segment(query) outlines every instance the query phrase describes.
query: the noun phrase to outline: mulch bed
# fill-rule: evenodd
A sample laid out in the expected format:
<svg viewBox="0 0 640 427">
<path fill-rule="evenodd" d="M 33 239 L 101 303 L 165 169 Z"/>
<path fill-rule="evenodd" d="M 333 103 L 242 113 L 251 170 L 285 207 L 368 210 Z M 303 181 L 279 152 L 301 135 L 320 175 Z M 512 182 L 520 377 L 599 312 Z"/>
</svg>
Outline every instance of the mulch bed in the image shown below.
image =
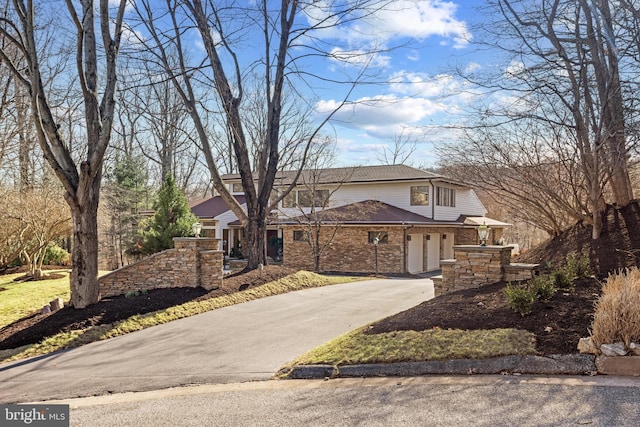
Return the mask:
<svg viewBox="0 0 640 427">
<path fill-rule="evenodd" d="M 366 333 L 373 334 L 403 330 L 423 331 L 433 328 L 470 330 L 504 328 L 516 328 L 532 332 L 537 338 L 537 350 L 544 355 L 577 353 L 578 339 L 589 335 L 589 329 L 593 320 L 594 304 L 601 292 L 601 285 L 595 278 L 584 278 L 576 281 L 575 291 L 571 293 L 559 290 L 549 302 L 535 302 L 532 313 L 523 317 L 509 308 L 504 290 L 506 284 L 501 282 L 475 289 L 459 291 L 437 297 L 405 311 L 384 319 L 374 324 Z"/>
<path fill-rule="evenodd" d="M 199 301 L 262 285 L 268 282 L 276 280 L 296 271 L 279 266 L 264 266 L 262 271 L 255 270 L 247 273 L 231 275 L 225 278 L 225 289 L 207 291 L 202 288 L 173 288 L 152 290 L 144 294 L 128 298 L 122 296 L 106 298 L 97 303 L 83 309 L 77 310 L 69 306 L 53 313 L 43 314 L 36 312 L 0 329 L 0 350 L 15 348 L 28 344 L 36 343 L 47 337 L 63 332 L 111 323 L 128 318 L 137 314 L 143 314 L 163 309 L 190 301 Z"/>
</svg>

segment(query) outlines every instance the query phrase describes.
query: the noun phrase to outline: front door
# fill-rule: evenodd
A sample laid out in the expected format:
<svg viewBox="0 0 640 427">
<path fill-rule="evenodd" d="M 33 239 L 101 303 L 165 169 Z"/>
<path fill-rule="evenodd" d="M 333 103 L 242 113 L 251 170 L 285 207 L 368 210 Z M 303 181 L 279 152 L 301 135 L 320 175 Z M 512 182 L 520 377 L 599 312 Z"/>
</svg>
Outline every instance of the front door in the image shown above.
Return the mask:
<svg viewBox="0 0 640 427">
<path fill-rule="evenodd" d="M 439 270 L 440 266 L 440 233 L 431 233 L 427 235 L 427 271 Z"/>
<path fill-rule="evenodd" d="M 410 234 L 407 236 L 408 242 L 408 264 L 407 268 L 409 273 L 419 273 L 424 271 L 423 260 L 423 234 Z"/>
</svg>

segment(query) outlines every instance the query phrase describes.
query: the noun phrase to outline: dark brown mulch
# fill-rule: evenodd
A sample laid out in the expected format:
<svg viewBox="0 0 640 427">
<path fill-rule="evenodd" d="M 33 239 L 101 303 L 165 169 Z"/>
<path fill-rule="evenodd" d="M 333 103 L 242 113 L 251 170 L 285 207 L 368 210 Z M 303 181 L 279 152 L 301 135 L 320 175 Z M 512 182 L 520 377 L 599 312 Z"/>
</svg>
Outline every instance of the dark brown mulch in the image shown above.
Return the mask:
<svg viewBox="0 0 640 427">
<path fill-rule="evenodd" d="M 543 355 L 577 353 L 578 339 L 589 335 L 588 330 L 593 319 L 594 303 L 601 291 L 601 284 L 594 278 L 584 278 L 577 281 L 575 291 L 571 293 L 558 291 L 549 302 L 535 302 L 532 313 L 524 317 L 509 308 L 504 290 L 506 283 L 498 283 L 475 289 L 459 291 L 437 297 L 410 309 L 384 319 L 374 324 L 366 333 L 373 334 L 403 330 L 413 330 L 420 331 L 433 328 L 470 330 L 504 328 L 515 328 L 530 331 L 537 337 L 537 350 Z"/>
<path fill-rule="evenodd" d="M 592 267 L 599 277 L 605 277 L 610 273 L 629 267 L 636 266 L 640 267 L 640 205 L 639 201 L 634 201 L 625 208 L 618 208 L 614 206 L 608 206 L 606 211 L 603 215 L 603 228 L 600 238 L 596 240 L 591 239 L 592 229 L 591 225 L 579 222 L 556 237 L 548 240 L 537 247 L 519 256 L 515 261 L 520 262 L 540 263 L 544 266 L 549 261 L 555 268 L 563 264 L 567 255 L 571 253 L 588 254 L 591 260 Z"/>
<path fill-rule="evenodd" d="M 163 309 L 189 301 L 197 301 L 227 294 L 242 289 L 252 288 L 283 277 L 294 272 L 294 270 L 278 266 L 265 266 L 262 271 L 256 270 L 225 278 L 225 289 L 214 290 L 209 292 L 201 288 L 173 288 L 152 290 L 147 293 L 128 298 L 124 296 L 106 298 L 97 303 L 83 309 L 77 310 L 71 307 L 66 307 L 56 312 L 44 315 L 36 312 L 0 329 L 0 350 L 14 348 L 38 342 L 47 337 L 63 332 L 116 322 L 137 314 L 143 314 Z"/>
</svg>

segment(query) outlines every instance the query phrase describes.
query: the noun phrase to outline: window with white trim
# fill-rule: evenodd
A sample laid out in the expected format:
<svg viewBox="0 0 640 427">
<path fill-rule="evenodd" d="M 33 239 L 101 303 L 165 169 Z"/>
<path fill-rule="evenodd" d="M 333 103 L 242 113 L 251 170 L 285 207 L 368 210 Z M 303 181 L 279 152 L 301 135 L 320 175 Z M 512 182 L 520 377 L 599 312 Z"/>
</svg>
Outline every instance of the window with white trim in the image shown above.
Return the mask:
<svg viewBox="0 0 640 427">
<path fill-rule="evenodd" d="M 296 206 L 303 207 L 313 207 L 311 206 L 326 208 L 329 203 L 330 194 L 329 190 L 299 190 L 297 191 L 291 191 L 283 200 L 283 208 L 291 208 Z"/>
<path fill-rule="evenodd" d="M 455 190 L 452 188 L 436 186 L 436 206 L 455 207 Z"/>
<path fill-rule="evenodd" d="M 429 186 L 410 186 L 410 205 L 415 206 L 425 206 L 429 205 Z"/>
</svg>

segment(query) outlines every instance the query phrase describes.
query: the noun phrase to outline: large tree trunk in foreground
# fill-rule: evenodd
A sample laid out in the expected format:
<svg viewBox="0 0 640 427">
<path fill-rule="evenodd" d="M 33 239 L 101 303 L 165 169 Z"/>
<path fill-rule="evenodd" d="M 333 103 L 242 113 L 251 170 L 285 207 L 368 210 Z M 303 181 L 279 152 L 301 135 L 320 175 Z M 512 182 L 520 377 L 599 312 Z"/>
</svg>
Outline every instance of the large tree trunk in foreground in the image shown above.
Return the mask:
<svg viewBox="0 0 640 427">
<path fill-rule="evenodd" d="M 71 305 L 75 308 L 80 309 L 99 301 L 99 286 L 97 282 L 98 268 L 98 224 L 97 220 L 100 180 L 96 179 L 92 184 L 86 198 L 81 206 L 77 203 L 70 203 L 72 211 L 73 225 L 72 272 L 70 277 L 71 291 Z"/>
</svg>

